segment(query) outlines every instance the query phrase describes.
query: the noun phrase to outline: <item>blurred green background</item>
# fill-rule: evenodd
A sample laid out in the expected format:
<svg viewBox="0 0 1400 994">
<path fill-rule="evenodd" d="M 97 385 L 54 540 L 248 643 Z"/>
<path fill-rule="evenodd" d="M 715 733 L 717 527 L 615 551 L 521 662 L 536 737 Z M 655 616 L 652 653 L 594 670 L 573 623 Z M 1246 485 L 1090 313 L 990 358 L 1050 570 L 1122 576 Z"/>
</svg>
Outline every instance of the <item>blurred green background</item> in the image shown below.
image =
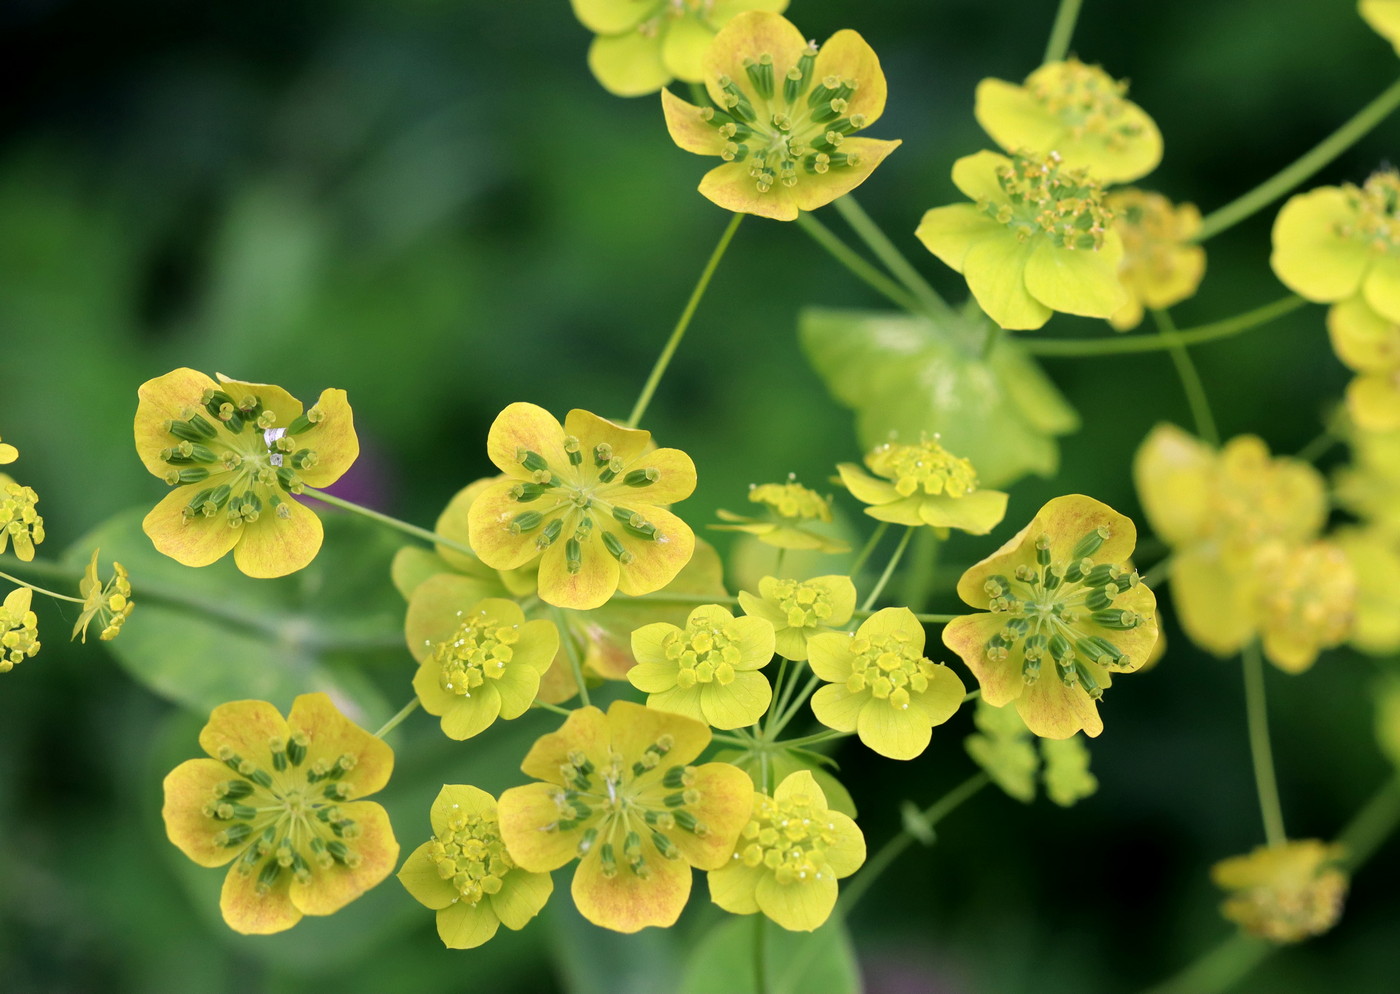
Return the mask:
<svg viewBox="0 0 1400 994">
<path fill-rule="evenodd" d="M 154 502 L 164 490 L 133 458 L 130 429 L 137 385 L 178 365 L 281 384 L 307 400 L 327 385 L 347 388 L 366 453 L 345 493 L 426 525 L 456 489 L 487 471 L 483 441 L 492 416 L 515 399 L 624 417 L 727 217 L 693 190 L 708 164 L 670 144 L 655 99 L 614 99 L 593 83 L 584 62 L 589 37 L 564 3 L 423 0 L 179 4 L 165 0 L 11 0 L 0 7 L 0 59 L 10 79 L 0 119 L 0 433 L 23 452 L 13 472 L 41 494 L 50 559 L 121 510 Z M 41 604 L 42 654 L 0 680 L 0 984 L 7 991 L 664 991 L 694 939 L 716 920 L 702 887 L 678 929 L 617 938 L 582 923 L 567 906 L 568 869 L 542 922 L 469 953 L 443 951 L 426 912 L 390 880 L 340 914 L 268 940 L 236 936 L 218 920 L 216 872 L 198 870 L 163 839 L 159 779 L 195 747 L 205 715 L 183 710 L 128 676 L 99 645 L 64 644 L 72 613 Z M 1260 842 L 1237 667 L 1197 654 L 1168 620 L 1169 653 L 1155 671 L 1116 683 L 1093 755 L 1101 792 L 1070 811 L 984 793 L 941 825 L 935 847 L 910 851 L 848 922 L 869 992 L 1129 992 L 1166 976 L 1227 935 L 1205 869 Z M 1166 135 L 1165 162 L 1145 184 L 1209 211 L 1248 189 L 1318 141 L 1395 78 L 1396 56 L 1342 1 L 1157 4 L 1088 0 L 1072 50 L 1123 77 Z M 820 487 L 835 462 L 859 456 L 851 414 L 833 404 L 796 344 L 800 308 L 884 306 L 792 226 L 750 219 L 741 229 L 650 411 L 647 428 L 695 456 L 701 486 L 682 511 L 696 525 L 743 504 L 744 487 L 789 473 Z M 889 111 L 869 134 L 905 143 L 859 192 L 863 204 L 951 300 L 966 292 L 911 236 L 923 210 L 959 199 L 948 177 L 953 159 L 988 145 L 971 117 L 973 87 L 985 75 L 1019 80 L 1038 64 L 1056 5 L 1048 0 L 847 3 L 795 0 L 788 15 L 813 38 L 855 26 L 879 53 L 889 78 Z M 1016 484 L 1007 520 L 992 538 L 951 543 L 933 610 L 954 610 L 950 584 L 1056 493 L 1087 492 L 1141 519 L 1128 472 L 1135 444 L 1161 418 L 1188 425 L 1184 400 L 1164 353 L 1045 363 L 1083 418 L 1055 477 Z M 1274 738 L 1288 828 L 1295 837 L 1332 835 L 1387 774 L 1370 737 L 1371 661 L 1334 651 L 1303 677 L 1268 674 Z M 1315 436 L 1347 377 L 1328 349 L 1319 307 L 1195 352 L 1224 433 L 1259 432 L 1277 451 L 1294 452 Z M 1277 956 L 1236 989 L 1247 992 L 1394 991 L 1400 846 L 1390 845 L 1361 874 L 1336 932 Z M 400 772 L 384 795 L 405 853 L 428 836 L 427 809 L 441 782 L 472 782 L 495 792 L 520 781 L 518 757 L 554 720 L 536 713 L 462 745 L 417 714 L 395 736 Z M 850 743 L 837 754 L 873 845 L 897 832 L 899 801 L 931 802 L 974 770 L 959 744 L 971 714 L 960 714 L 916 762 L 877 761 Z M 1202 292 L 1174 312 L 1182 328 L 1234 314 L 1283 295 L 1267 266 L 1270 210 L 1213 241 Z M 393 608 L 373 583 L 392 545 L 349 530 L 322 572 L 274 589 L 215 573 L 254 614 L 320 598 L 340 568 L 370 579 L 335 588 L 337 618 Z M 409 697 L 407 654 L 381 651 L 337 662 L 374 727 Z M 1392 119 L 1323 173 L 1318 182 L 1358 181 L 1393 156 L 1400 122 Z M 190 654 L 189 668 L 270 665 L 232 636 Z M 1058 317 L 1041 335 L 1109 335 L 1103 323 Z"/>
</svg>

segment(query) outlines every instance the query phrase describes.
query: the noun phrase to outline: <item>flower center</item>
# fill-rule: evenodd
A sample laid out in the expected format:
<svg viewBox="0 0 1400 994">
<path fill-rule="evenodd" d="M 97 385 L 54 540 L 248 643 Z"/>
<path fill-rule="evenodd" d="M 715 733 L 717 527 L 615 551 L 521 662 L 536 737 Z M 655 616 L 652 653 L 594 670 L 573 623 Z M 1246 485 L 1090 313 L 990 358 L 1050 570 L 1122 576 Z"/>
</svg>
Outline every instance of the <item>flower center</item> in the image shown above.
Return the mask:
<svg viewBox="0 0 1400 994">
<path fill-rule="evenodd" d="M 454 812 L 445 832 L 433 836 L 428 854 L 441 878 L 450 882 L 459 894 L 454 903 L 459 900 L 475 906 L 486 895 L 496 894 L 501 890 L 504 877 L 516 866 L 500 837 L 497 819 Z"/>
<path fill-rule="evenodd" d="M 761 794 L 756 796 L 753 816 L 743 830 L 733 858 L 752 868 L 765 868 L 772 871 L 778 883 L 785 884 L 821 879 L 828 868 L 827 849 L 837 842 L 836 828 L 825 809 L 817 808 L 810 797 L 801 794 L 778 801 Z"/>
<path fill-rule="evenodd" d="M 458 617 L 462 619 L 452 637 L 434 645 L 430 659 L 439 667 L 439 684 L 443 690 L 459 696 L 470 697 L 474 689 L 481 686 L 486 679 L 500 679 L 513 657 L 513 647 L 520 637 L 518 625 L 507 625 L 483 608 L 467 618 L 458 611 Z"/>
<path fill-rule="evenodd" d="M 803 628 L 824 625 L 832 613 L 830 593 L 823 587 L 813 582 L 802 582 L 787 579 L 778 581 L 774 589 L 780 609 L 786 614 L 788 627 Z"/>
<path fill-rule="evenodd" d="M 1261 578 L 1259 605 L 1264 617 L 1263 628 L 1315 646 L 1338 645 L 1350 632 L 1356 597 L 1355 573 L 1341 550 L 1325 542 L 1298 548 L 1288 548 L 1279 542 L 1266 548 L 1255 561 Z"/>
<path fill-rule="evenodd" d="M 909 634 L 901 632 L 871 638 L 853 637 L 850 648 L 854 654 L 853 671 L 845 685 L 853 694 L 868 690 L 876 699 L 887 700 L 891 707 L 900 711 L 908 709 L 911 692 L 921 693 L 927 690 L 930 677 L 935 673 L 934 665 L 914 648 Z"/>
<path fill-rule="evenodd" d="M 43 519 L 37 512 L 35 506 L 39 498 L 32 488 L 20 484 L 5 476 L 0 476 L 0 480 L 6 481 L 0 489 L 0 553 L 4 552 L 8 544 L 13 542 L 16 554 L 22 559 L 33 559 L 33 546 L 43 542 L 45 535 Z"/>
<path fill-rule="evenodd" d="M 1026 85 L 1029 92 L 1048 112 L 1059 119 L 1072 138 L 1081 139 L 1087 135 L 1100 139 L 1110 148 L 1122 148 L 1142 134 L 1142 124 L 1123 119 L 1129 105 L 1125 98 L 1127 84 L 1114 79 L 1097 66 L 1088 66 L 1074 58 L 1044 66 L 1029 77 Z"/>
<path fill-rule="evenodd" d="M 1172 277 L 1178 269 L 1178 252 L 1190 235 L 1168 199 L 1162 195 L 1133 189 L 1112 192 L 1107 199 L 1118 218 L 1117 227 L 1124 245 L 1125 264 L 1153 279 L 1164 282 Z"/>
<path fill-rule="evenodd" d="M 1368 245 L 1376 255 L 1400 255 L 1400 174 L 1394 167 L 1374 173 L 1361 188 L 1349 184 L 1342 186 L 1349 205 L 1356 214 L 1354 222 L 1338 222 L 1336 232 L 1340 237 L 1358 240 Z"/>
<path fill-rule="evenodd" d="M 872 471 L 893 481 L 898 494 L 907 497 L 921 491 L 930 495 L 943 494 L 950 497 L 960 497 L 977 489 L 976 474 L 970 461 L 950 454 L 936 441 L 924 441 L 917 445 L 901 445 L 886 443 L 875 449 L 866 460 Z"/>
<path fill-rule="evenodd" d="M 1017 152 L 1010 163 L 997 169 L 997 178 L 1005 199 L 994 202 L 979 197 L 978 206 L 984 213 L 1015 231 L 1022 242 L 1038 235 L 1050 237 L 1061 248 L 1098 250 L 1114 218 L 1114 213 L 1104 204 L 1100 185 L 1084 170 L 1064 169 L 1058 153 L 1053 151 L 1044 157 L 1031 157 Z"/>
<path fill-rule="evenodd" d="M 733 682 L 735 678 L 734 666 L 742 660 L 737 633 L 733 624 L 717 625 L 690 625 L 685 631 L 675 630 L 664 637 L 663 646 L 666 658 L 678 667 L 677 682 L 680 688 L 689 688 L 699 684 L 715 683 L 724 686 Z"/>
<path fill-rule="evenodd" d="M 814 491 L 794 482 L 772 483 L 750 487 L 748 498 L 751 502 L 763 504 L 773 510 L 779 517 L 794 520 L 810 520 L 831 521 L 829 501 Z"/>
</svg>

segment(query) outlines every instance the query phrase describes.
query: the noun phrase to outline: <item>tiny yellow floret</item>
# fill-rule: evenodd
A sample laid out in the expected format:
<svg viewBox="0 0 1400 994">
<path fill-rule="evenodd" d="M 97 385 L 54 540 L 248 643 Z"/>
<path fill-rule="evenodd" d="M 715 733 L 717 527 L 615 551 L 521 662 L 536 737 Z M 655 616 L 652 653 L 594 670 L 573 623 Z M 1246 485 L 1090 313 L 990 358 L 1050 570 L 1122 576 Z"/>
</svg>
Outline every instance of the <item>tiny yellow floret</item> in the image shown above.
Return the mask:
<svg viewBox="0 0 1400 994">
<path fill-rule="evenodd" d="M 27 562 L 34 559 L 34 547 L 42 543 L 45 537 L 44 521 L 35 508 L 39 498 L 32 488 L 20 484 L 6 474 L 0 473 L 0 554 L 12 545 L 14 553 L 20 560 Z"/>
<path fill-rule="evenodd" d="M 8 672 L 21 662 L 36 655 L 41 646 L 37 636 L 37 615 L 31 610 L 32 592 L 29 587 L 20 587 L 11 591 L 0 605 L 0 673 Z"/>
<path fill-rule="evenodd" d="M 750 485 L 748 500 L 765 508 L 766 517 L 750 517 L 721 509 L 716 512 L 726 524 L 708 526 L 714 530 L 743 532 L 754 535 L 760 542 L 777 548 L 818 550 L 827 553 L 849 552 L 849 546 L 809 527 L 814 524 L 823 526 L 832 522 L 831 499 L 796 482 L 794 475 L 790 474 L 787 482 Z"/>
<path fill-rule="evenodd" d="M 103 585 L 98 575 L 98 560 L 99 550 L 95 549 L 79 586 L 79 593 L 84 599 L 84 604 L 71 636 L 85 642 L 88 629 L 95 618 L 100 627 L 100 639 L 106 641 L 116 638 L 133 610 L 132 591 L 127 570 L 119 563 L 113 563 L 113 577 Z"/>
<path fill-rule="evenodd" d="M 1008 496 L 1005 492 L 979 489 L 972 461 L 950 454 L 936 438 L 915 444 L 882 443 L 865 456 L 865 464 L 875 476 L 868 475 L 852 462 L 837 465 L 841 481 L 854 497 L 866 504 L 865 513 L 875 519 L 913 527 L 927 525 L 944 531 L 954 529 L 984 535 L 1003 519 Z"/>
<path fill-rule="evenodd" d="M 738 598 L 745 614 L 767 620 L 775 629 L 775 651 L 786 659 L 799 661 L 808 659 L 808 640 L 819 633 L 832 631 L 843 626 L 850 620 L 856 605 L 856 590 L 850 577 L 842 575 L 827 575 L 803 581 L 766 576 L 760 579 L 758 597 L 746 591 L 739 591 Z"/>
<path fill-rule="evenodd" d="M 1251 933 L 1276 943 L 1293 943 L 1329 931 L 1340 918 L 1348 884 L 1346 875 L 1334 865 L 1340 856 L 1340 848 L 1317 840 L 1298 840 L 1274 847 L 1260 846 L 1247 855 L 1233 857 L 1217 863 L 1210 872 L 1214 883 L 1231 894 L 1221 905 L 1221 914 Z"/>
<path fill-rule="evenodd" d="M 1194 295 L 1204 275 L 1206 262 L 1205 250 L 1192 241 L 1202 226 L 1200 214 L 1194 204 L 1175 205 L 1161 194 L 1130 188 L 1109 191 L 1105 202 L 1115 215 L 1115 226 L 1122 239 L 1125 254 L 1118 274 L 1129 297 L 1128 303 L 1108 319 L 1114 328 L 1121 331 L 1132 329 L 1141 323 L 1145 309 L 1160 309 L 1174 305 Z"/>
</svg>

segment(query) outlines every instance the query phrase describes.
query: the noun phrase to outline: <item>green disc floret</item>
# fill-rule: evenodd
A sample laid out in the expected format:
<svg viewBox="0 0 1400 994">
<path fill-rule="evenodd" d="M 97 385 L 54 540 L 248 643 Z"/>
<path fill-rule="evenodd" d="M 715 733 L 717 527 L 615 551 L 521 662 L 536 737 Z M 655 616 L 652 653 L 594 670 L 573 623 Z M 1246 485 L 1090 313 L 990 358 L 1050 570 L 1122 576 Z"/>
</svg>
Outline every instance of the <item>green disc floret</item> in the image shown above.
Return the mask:
<svg viewBox="0 0 1400 994">
<path fill-rule="evenodd" d="M 1098 66 L 1090 66 L 1072 58 L 1064 62 L 1045 66 L 1029 76 L 1026 86 L 1031 95 L 1061 121 L 1071 137 L 1077 140 L 1089 136 L 1100 138 L 1109 148 L 1123 148 L 1142 135 L 1143 127 L 1127 111 L 1131 105 L 1126 99 L 1127 83 L 1114 79 Z"/>
<path fill-rule="evenodd" d="M 977 489 L 976 473 L 970 460 L 952 455 L 935 440 L 923 440 L 918 445 L 885 443 L 872 450 L 866 461 L 872 471 L 892 481 L 896 490 L 903 498 L 919 493 L 960 497 Z"/>
<path fill-rule="evenodd" d="M 1115 214 L 1105 205 L 1101 186 L 1085 170 L 1064 168 L 1059 153 L 1052 152 L 1043 157 L 1015 153 L 1010 163 L 997 168 L 996 175 L 1004 196 L 994 201 L 979 197 L 978 206 L 985 214 L 1013 230 L 1022 241 L 1038 236 L 1048 236 L 1059 248 L 1096 250 L 1102 247 Z"/>
<path fill-rule="evenodd" d="M 800 794 L 781 801 L 760 794 L 755 796 L 754 814 L 742 832 L 733 858 L 751 869 L 765 868 L 773 872 L 778 883 L 782 884 L 821 879 L 829 867 L 827 849 L 838 842 L 838 828 L 825 806 L 816 806 L 810 798 Z"/>
<path fill-rule="evenodd" d="M 826 625 L 833 612 L 831 592 L 825 585 L 809 581 L 804 582 L 788 579 L 776 581 L 773 592 L 780 608 L 786 615 L 788 625 L 794 629 Z"/>
<path fill-rule="evenodd" d="M 484 607 L 469 615 L 458 612 L 459 624 L 451 637 L 435 644 L 430 658 L 439 668 L 439 684 L 443 690 L 455 695 L 468 697 L 488 679 L 499 679 L 514 656 L 514 646 L 520 639 L 519 625 L 504 623 Z"/>
<path fill-rule="evenodd" d="M 852 653 L 852 672 L 845 686 L 852 694 L 868 690 L 874 698 L 887 701 L 892 708 L 901 711 L 909 709 L 911 692 L 922 693 L 928 689 L 930 677 L 935 673 L 935 665 L 925 658 L 906 631 L 867 637 L 854 636 L 849 646 Z"/>
<path fill-rule="evenodd" d="M 1336 234 L 1340 237 L 1355 240 L 1367 244 L 1376 255 L 1400 256 L 1400 173 L 1393 166 L 1373 173 L 1361 188 L 1347 183 L 1341 188 L 1355 214 L 1354 220 L 1336 222 Z"/>
<path fill-rule="evenodd" d="M 715 624 L 708 621 L 688 626 L 686 630 L 677 629 L 665 636 L 663 644 L 666 659 L 678 666 L 677 683 L 680 688 L 690 688 L 699 683 L 716 683 L 724 687 L 735 680 L 735 666 L 744 660 L 740 644 L 742 636 L 731 620 L 730 624 Z"/>
<path fill-rule="evenodd" d="M 500 838 L 498 821 L 493 817 L 462 813 L 456 804 L 445 831 L 435 834 L 430 842 L 428 856 L 442 879 L 450 882 L 458 894 L 453 903 L 461 901 L 475 906 L 485 896 L 499 893 L 506 875 L 517 867 Z"/>
</svg>

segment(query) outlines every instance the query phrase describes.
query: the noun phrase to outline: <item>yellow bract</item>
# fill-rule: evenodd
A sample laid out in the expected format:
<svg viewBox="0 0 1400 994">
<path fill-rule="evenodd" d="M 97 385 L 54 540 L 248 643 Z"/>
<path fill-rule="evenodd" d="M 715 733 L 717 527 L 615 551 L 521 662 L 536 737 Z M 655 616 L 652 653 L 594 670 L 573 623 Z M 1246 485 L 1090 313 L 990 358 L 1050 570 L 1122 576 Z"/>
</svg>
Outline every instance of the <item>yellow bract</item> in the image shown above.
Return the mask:
<svg viewBox="0 0 1400 994">
<path fill-rule="evenodd" d="M 1334 865 L 1340 855 L 1339 847 L 1316 840 L 1299 840 L 1272 847 L 1260 846 L 1248 855 L 1222 860 L 1211 869 L 1214 883 L 1231 894 L 1221 905 L 1222 915 L 1252 933 L 1278 943 L 1297 942 L 1329 930 L 1340 916 L 1347 887 L 1347 877 Z"/>
<path fill-rule="evenodd" d="M 697 83 L 703 78 L 703 57 L 717 31 L 742 11 L 759 10 L 780 12 L 787 8 L 788 0 L 572 0 L 574 12 L 580 21 L 597 35 L 589 49 L 588 64 L 597 79 L 607 90 L 622 97 L 652 94 L 674 78 Z"/>
<path fill-rule="evenodd" d="M 563 426 L 544 409 L 529 403 L 513 403 L 494 420 L 488 436 L 488 455 L 506 477 L 482 489 L 468 511 L 471 546 L 484 564 L 498 570 L 516 570 L 539 559 L 538 595 L 555 606 L 584 610 L 600 607 L 619 590 L 630 595 L 654 592 L 667 585 L 690 560 L 696 543 L 692 530 L 665 507 L 691 495 L 697 479 L 692 459 L 679 449 L 651 449 L 649 432 L 625 428 L 583 410 L 570 411 Z"/>
<path fill-rule="evenodd" d="M 745 614 L 767 620 L 775 630 L 775 652 L 790 660 L 799 661 L 808 659 L 808 640 L 815 635 L 842 627 L 850 620 L 856 605 L 856 590 L 850 577 L 842 575 L 828 575 L 802 581 L 765 576 L 759 580 L 757 597 L 746 591 L 739 591 L 738 598 Z"/>
<path fill-rule="evenodd" d="M 1021 86 L 993 78 L 983 79 L 977 88 L 974 114 L 979 124 L 1004 150 L 1043 156 L 1055 151 L 1069 168 L 1085 170 L 1105 183 L 1129 182 L 1148 174 L 1161 161 L 1163 142 L 1156 124 L 1140 107 L 1125 98 L 1127 83 L 1115 80 L 1098 66 L 1089 66 L 1072 57 L 1065 61 L 1048 63 L 1035 70 Z"/>
<path fill-rule="evenodd" d="M 231 380 L 220 374 L 218 383 L 196 370 L 180 368 L 142 384 L 134 426 L 136 450 L 147 470 L 175 488 L 146 516 L 142 527 L 160 552 L 188 566 L 206 566 L 233 550 L 236 566 L 250 577 L 276 577 L 298 570 L 312 562 L 322 543 L 322 527 L 316 515 L 293 497 L 306 486 L 325 487 L 339 479 L 360 453 L 345 391 L 327 388 L 309 410 L 279 386 Z"/>
<path fill-rule="evenodd" d="M 1158 637 L 1155 597 L 1128 564 L 1137 539 L 1133 522 L 1104 504 L 1081 494 L 1051 499 L 1028 525 L 994 554 L 965 572 L 958 583 L 958 595 L 969 605 L 989 612 L 956 618 L 944 628 L 943 642 L 957 653 L 978 678 L 985 702 L 998 708 L 1014 701 L 1019 715 L 1035 735 L 1062 740 L 1081 730 L 1093 738 L 1104 729 L 1097 705 L 1113 674 L 1132 672 L 1145 664 Z"/>
<path fill-rule="evenodd" d="M 20 587 L 11 591 L 0 605 L 0 673 L 8 672 L 16 665 L 37 654 L 41 646 L 37 636 L 37 615 L 31 610 L 32 592 L 28 587 Z"/>
<path fill-rule="evenodd" d="M 969 460 L 952 455 L 936 441 L 925 440 L 917 445 L 883 443 L 865 457 L 866 466 L 881 479 L 869 476 L 852 463 L 840 463 L 837 468 L 842 482 L 855 497 L 868 505 L 864 513 L 879 520 L 910 526 L 928 525 L 945 531 L 951 528 L 975 534 L 987 534 L 1004 517 L 1008 495 L 999 491 L 978 489 L 975 470 Z"/>
<path fill-rule="evenodd" d="M 1043 326 L 1054 311 L 1108 319 L 1129 301 L 1118 275 L 1124 247 L 1114 225 L 1114 215 L 1104 201 L 1100 181 L 1085 171 L 1067 167 L 1056 152 L 1036 156 L 1017 154 L 1012 158 L 985 151 L 959 159 L 953 167 L 953 183 L 976 204 L 957 204 L 928 210 L 915 233 L 933 254 L 967 279 L 968 285 L 982 310 L 1003 329 L 1034 329 Z"/>
<path fill-rule="evenodd" d="M 1400 429 L 1400 322 L 1389 320 L 1373 309 L 1361 295 L 1331 305 L 1328 313 L 1327 324 L 1332 346 L 1343 363 L 1358 374 L 1350 383 L 1346 392 L 1347 412 L 1356 426 L 1365 431 L 1386 432 Z"/>
<path fill-rule="evenodd" d="M 1359 0 L 1359 13 L 1368 24 L 1379 34 L 1397 48 L 1400 53 L 1400 0 Z"/>
<path fill-rule="evenodd" d="M 514 931 L 523 928 L 543 907 L 554 889 L 548 873 L 531 873 L 518 867 L 501 841 L 496 800 L 487 792 L 467 785 L 443 785 L 429 812 L 434 837 L 411 853 L 396 876 L 412 896 L 425 906 L 436 911 L 437 931 L 446 948 L 473 949 L 493 937 L 502 923 Z"/>
<path fill-rule="evenodd" d="M 785 778 L 771 796 L 754 792 L 752 817 L 744 827 L 728 864 L 707 874 L 712 902 L 734 914 L 762 913 L 785 929 L 811 932 L 828 920 L 838 897 L 838 880 L 854 873 L 865 862 L 866 848 L 862 832 L 850 817 L 829 808 L 827 798 L 809 771 L 798 771 Z"/>
<path fill-rule="evenodd" d="M 199 866 L 216 867 L 231 863 L 220 899 L 224 920 L 237 932 L 264 935 L 289 929 L 305 915 L 330 915 L 384 879 L 397 861 L 399 849 L 383 806 L 359 799 L 384 788 L 393 767 L 393 753 L 387 744 L 350 722 L 323 693 L 297 696 L 285 721 L 272 704 L 248 699 L 215 707 L 198 740 L 209 757 L 185 761 L 165 778 L 163 817 L 169 839 Z"/>
<path fill-rule="evenodd" d="M 832 520 L 829 496 L 825 497 L 797 482 L 791 476 L 787 482 L 751 485 L 748 496 L 749 501 L 767 508 L 768 518 L 753 518 L 720 509 L 716 514 L 728 524 L 708 526 L 714 530 L 747 532 L 765 544 L 784 549 L 810 549 L 828 553 L 849 552 L 849 546 L 808 527 L 808 523 L 829 524 Z"/>
<path fill-rule="evenodd" d="M 1128 302 L 1108 320 L 1119 331 L 1135 328 L 1142 320 L 1145 308 L 1157 309 L 1169 307 L 1194 295 L 1204 275 L 1206 261 L 1205 250 L 1192 242 L 1201 225 L 1200 213 L 1193 204 L 1174 205 L 1161 194 L 1130 188 L 1125 188 L 1107 193 L 1106 203 L 1115 215 L 1115 227 L 1122 239 L 1124 250 L 1119 276 L 1129 296 Z"/>
<path fill-rule="evenodd" d="M 879 119 L 886 101 L 886 82 L 876 54 L 856 31 L 838 31 L 819 49 L 779 14 L 755 11 L 738 15 L 721 30 L 704 57 L 704 82 L 713 106 L 696 107 L 663 90 L 662 102 L 669 133 L 678 146 L 693 153 L 721 157 L 726 162 L 707 173 L 698 188 L 703 195 L 724 209 L 788 221 L 827 204 L 858 186 L 900 142 L 850 137 Z"/>
<path fill-rule="evenodd" d="M 36 507 L 39 497 L 32 488 L 20 484 L 6 474 L 0 473 L 0 554 L 12 545 L 14 554 L 23 561 L 31 561 L 34 557 L 34 547 L 43 542 L 45 535 L 43 518 L 37 512 Z"/>
<path fill-rule="evenodd" d="M 591 706 L 574 711 L 557 732 L 540 737 L 522 764 L 522 771 L 542 782 L 505 790 L 499 801 L 500 833 L 515 864 L 531 872 L 546 873 L 580 858 L 570 890 L 581 915 L 598 926 L 628 933 L 650 926 L 667 927 L 675 923 L 689 896 L 693 867 L 716 870 L 728 862 L 753 805 L 753 785 L 744 771 L 723 762 L 690 765 L 710 743 L 710 729 L 700 721 L 618 700 L 605 713 Z"/>
<path fill-rule="evenodd" d="M 71 636 L 86 641 L 87 630 L 94 619 L 98 621 L 101 640 L 113 640 L 133 611 L 132 593 L 126 569 L 119 563 L 113 563 L 113 576 L 104 586 L 98 575 L 99 550 L 95 549 L 79 586 L 79 593 L 84 599 L 84 604 Z"/>
</svg>

